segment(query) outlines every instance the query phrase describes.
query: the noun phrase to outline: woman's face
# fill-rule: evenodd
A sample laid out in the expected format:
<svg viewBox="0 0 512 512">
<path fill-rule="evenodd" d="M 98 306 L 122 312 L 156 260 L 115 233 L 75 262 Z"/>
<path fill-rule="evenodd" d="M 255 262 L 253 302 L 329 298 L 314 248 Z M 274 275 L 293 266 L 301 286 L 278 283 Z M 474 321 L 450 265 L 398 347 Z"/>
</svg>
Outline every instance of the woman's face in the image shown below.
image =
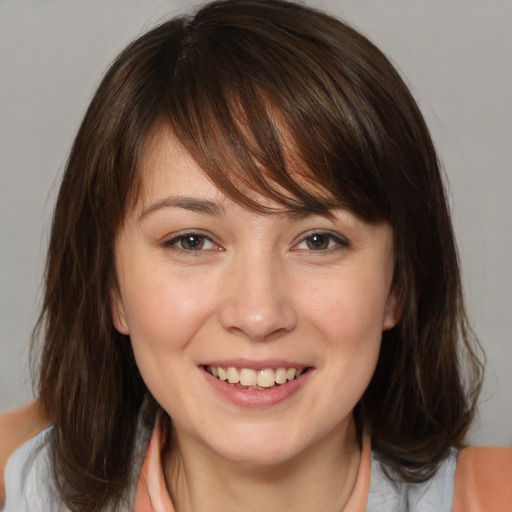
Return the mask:
<svg viewBox="0 0 512 512">
<path fill-rule="evenodd" d="M 186 151 L 164 129 L 149 143 L 143 163 L 143 190 L 135 207 L 130 211 L 116 241 L 116 262 L 119 290 L 114 299 L 114 324 L 119 331 L 130 336 L 139 370 L 153 396 L 171 416 L 179 442 L 192 442 L 228 461 L 271 464 L 289 460 L 335 431 L 344 432 L 352 422 L 352 411 L 372 377 L 378 356 L 382 332 L 396 324 L 395 297 L 390 291 L 393 265 L 392 229 L 386 224 L 370 226 L 345 210 L 334 211 L 332 219 L 319 215 L 262 214 L 247 210 L 224 195 L 208 179 Z"/>
</svg>

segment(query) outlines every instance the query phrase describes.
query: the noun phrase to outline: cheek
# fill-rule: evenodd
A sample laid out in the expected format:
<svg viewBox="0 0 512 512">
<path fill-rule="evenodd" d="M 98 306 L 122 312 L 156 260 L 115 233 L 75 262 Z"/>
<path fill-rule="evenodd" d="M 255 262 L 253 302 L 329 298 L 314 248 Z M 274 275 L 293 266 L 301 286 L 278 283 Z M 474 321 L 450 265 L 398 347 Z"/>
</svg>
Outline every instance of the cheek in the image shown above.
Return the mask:
<svg viewBox="0 0 512 512">
<path fill-rule="evenodd" d="M 374 373 L 380 351 L 387 296 L 387 283 L 375 286 L 375 281 L 358 279 L 350 283 L 345 279 L 343 285 L 333 286 L 316 293 L 309 313 L 316 330 L 329 346 L 329 357 L 323 369 L 329 376 L 328 380 L 332 383 L 330 398 L 325 398 L 326 408 L 336 404 L 335 409 L 347 413 L 355 407 L 366 389 Z"/>
<path fill-rule="evenodd" d="M 383 329 L 388 293 L 388 284 L 381 279 L 374 280 L 369 276 L 354 276 L 350 279 L 345 276 L 342 280 L 337 281 L 334 279 L 326 283 L 325 286 L 310 290 L 307 313 L 311 320 L 316 326 L 332 344 L 344 350 L 364 351 L 366 343 L 373 345 L 380 342 Z"/>
<path fill-rule="evenodd" d="M 145 272 L 125 273 L 125 287 L 123 291 L 124 307 L 133 347 L 137 358 L 148 357 L 165 359 L 167 355 L 174 354 L 187 345 L 197 332 L 212 315 L 216 305 L 215 283 L 206 281 L 198 276 L 184 276 L 183 273 L 171 272 L 165 266 L 162 270 L 149 267 Z M 137 279 L 128 277 L 137 275 Z"/>
</svg>

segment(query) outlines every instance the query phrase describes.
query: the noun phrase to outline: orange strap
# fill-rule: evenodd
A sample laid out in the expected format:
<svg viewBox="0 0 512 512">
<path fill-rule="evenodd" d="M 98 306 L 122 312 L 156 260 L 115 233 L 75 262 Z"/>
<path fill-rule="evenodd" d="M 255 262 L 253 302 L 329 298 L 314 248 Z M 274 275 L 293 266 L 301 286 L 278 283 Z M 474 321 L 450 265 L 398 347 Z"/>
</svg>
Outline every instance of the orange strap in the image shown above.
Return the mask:
<svg viewBox="0 0 512 512">
<path fill-rule="evenodd" d="M 452 512 L 512 512 L 512 450 L 504 447 L 470 447 L 464 449 L 459 453 L 455 478 L 455 491 Z"/>
</svg>

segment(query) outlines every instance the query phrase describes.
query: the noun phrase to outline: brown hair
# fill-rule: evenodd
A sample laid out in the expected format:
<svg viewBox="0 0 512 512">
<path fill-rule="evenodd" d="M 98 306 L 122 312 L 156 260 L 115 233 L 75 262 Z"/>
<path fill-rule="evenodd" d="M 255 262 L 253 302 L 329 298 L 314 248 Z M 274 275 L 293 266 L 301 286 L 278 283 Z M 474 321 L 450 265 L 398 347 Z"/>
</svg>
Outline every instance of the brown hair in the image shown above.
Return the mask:
<svg viewBox="0 0 512 512">
<path fill-rule="evenodd" d="M 116 287 L 113 240 L 139 188 L 139 163 L 147 140 L 157 123 L 165 122 L 209 177 L 227 195 L 252 208 L 263 209 L 251 199 L 255 190 L 291 209 L 322 212 L 341 205 L 370 223 L 388 221 L 393 228 L 395 253 L 394 283 L 403 305 L 400 323 L 385 334 L 375 375 L 355 411 L 357 422 L 370 424 L 374 451 L 403 479 L 416 482 L 429 478 L 452 446 L 460 446 L 472 418 L 481 378 L 481 366 L 473 347 L 478 346 L 468 326 L 464 310 L 456 249 L 438 161 L 427 127 L 409 91 L 386 57 L 366 38 L 333 17 L 300 4 L 279 0 L 230 0 L 208 3 L 192 17 L 175 18 L 149 31 L 126 48 L 108 70 L 89 107 L 71 150 L 54 214 L 47 265 L 44 304 L 36 332 L 44 341 L 40 356 L 39 395 L 48 418 L 54 424 L 52 444 L 56 484 L 67 506 L 74 510 L 98 510 L 119 500 L 128 483 L 137 422 L 147 390 L 136 367 L 129 340 L 112 328 L 110 294 Z"/>
</svg>

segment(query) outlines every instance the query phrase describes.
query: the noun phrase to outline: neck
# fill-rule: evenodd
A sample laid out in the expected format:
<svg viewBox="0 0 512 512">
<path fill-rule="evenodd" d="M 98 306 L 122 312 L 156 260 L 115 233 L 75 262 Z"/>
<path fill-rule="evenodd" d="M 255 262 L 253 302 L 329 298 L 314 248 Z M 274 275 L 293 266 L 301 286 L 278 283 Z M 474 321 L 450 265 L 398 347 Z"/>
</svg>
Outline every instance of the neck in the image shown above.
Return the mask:
<svg viewBox="0 0 512 512">
<path fill-rule="evenodd" d="M 238 511 L 243 507 L 244 512 L 259 512 L 263 510 L 293 510 L 297 512 L 320 510 L 327 512 L 339 512 L 343 510 L 355 486 L 360 459 L 360 450 L 354 422 L 351 418 L 347 423 L 342 424 L 292 459 L 276 465 L 260 465 L 233 463 L 212 452 L 185 432 L 173 430 L 174 443 L 165 454 L 164 463 L 167 487 L 172 498 L 176 512 L 211 512 L 221 510 L 227 512 Z"/>
</svg>

